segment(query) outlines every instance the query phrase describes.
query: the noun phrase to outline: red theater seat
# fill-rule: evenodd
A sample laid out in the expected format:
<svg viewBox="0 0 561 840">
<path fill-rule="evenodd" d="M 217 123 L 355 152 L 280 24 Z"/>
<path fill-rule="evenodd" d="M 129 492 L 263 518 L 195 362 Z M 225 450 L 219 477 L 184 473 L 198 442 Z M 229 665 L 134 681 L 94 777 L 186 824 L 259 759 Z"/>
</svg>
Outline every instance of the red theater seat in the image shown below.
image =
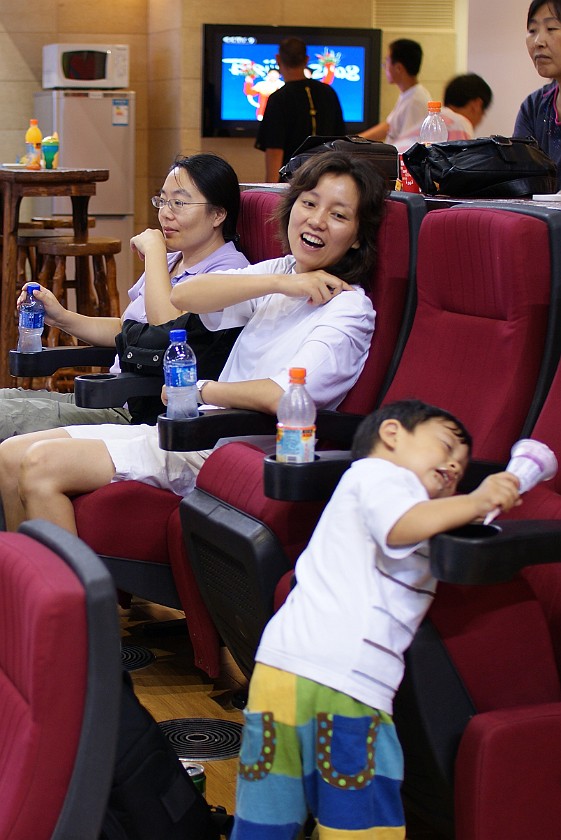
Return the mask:
<svg viewBox="0 0 561 840">
<path fill-rule="evenodd" d="M 108 572 L 95 554 L 75 537 L 49 523 L 37 520 L 23 524 L 20 533 L 0 533 L 0 837 L 4 840 L 98 840 L 113 776 L 121 689 L 120 639 L 114 587 Z"/>
</svg>

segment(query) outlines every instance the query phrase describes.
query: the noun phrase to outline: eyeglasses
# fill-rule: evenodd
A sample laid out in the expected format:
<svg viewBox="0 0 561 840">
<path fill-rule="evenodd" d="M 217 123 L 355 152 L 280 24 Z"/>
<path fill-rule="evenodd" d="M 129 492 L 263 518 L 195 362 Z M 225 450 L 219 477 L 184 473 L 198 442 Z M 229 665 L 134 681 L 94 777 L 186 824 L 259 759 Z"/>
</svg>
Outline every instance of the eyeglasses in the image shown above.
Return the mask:
<svg viewBox="0 0 561 840">
<path fill-rule="evenodd" d="M 180 199 L 167 200 L 159 196 L 154 196 L 151 199 L 151 204 L 159 210 L 167 205 L 173 213 L 181 213 L 185 207 L 193 205 L 205 205 L 209 202 L 191 202 L 179 200 Z"/>
</svg>

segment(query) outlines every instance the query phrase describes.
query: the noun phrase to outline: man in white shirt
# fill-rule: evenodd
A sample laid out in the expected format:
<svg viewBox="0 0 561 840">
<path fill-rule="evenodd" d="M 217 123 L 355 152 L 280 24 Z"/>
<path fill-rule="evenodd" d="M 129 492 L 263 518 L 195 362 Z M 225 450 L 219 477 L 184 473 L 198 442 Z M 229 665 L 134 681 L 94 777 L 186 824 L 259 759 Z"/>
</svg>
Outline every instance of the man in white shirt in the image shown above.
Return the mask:
<svg viewBox="0 0 561 840">
<path fill-rule="evenodd" d="M 363 137 L 373 140 L 383 140 L 398 147 L 398 151 L 402 151 L 400 140 L 403 136 L 408 137 L 420 126 L 427 113 L 427 103 L 432 98 L 430 94 L 418 81 L 418 74 L 420 70 L 423 54 L 421 45 L 415 41 L 407 39 L 399 39 L 390 43 L 388 53 L 383 63 L 387 81 L 397 86 L 400 91 L 396 104 L 384 121 L 360 133 Z"/>
</svg>

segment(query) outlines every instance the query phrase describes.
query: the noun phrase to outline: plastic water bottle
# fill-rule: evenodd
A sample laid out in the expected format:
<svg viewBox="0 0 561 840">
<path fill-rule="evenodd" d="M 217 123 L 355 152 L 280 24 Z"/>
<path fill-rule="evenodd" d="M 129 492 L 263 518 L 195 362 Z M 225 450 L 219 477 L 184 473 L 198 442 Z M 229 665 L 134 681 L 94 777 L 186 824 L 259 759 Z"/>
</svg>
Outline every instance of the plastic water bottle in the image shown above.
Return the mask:
<svg viewBox="0 0 561 840">
<path fill-rule="evenodd" d="M 197 378 L 197 371 L 195 354 L 187 342 L 187 335 L 186 330 L 170 330 L 171 342 L 164 355 L 163 367 L 168 401 L 167 408 L 167 417 L 174 419 L 185 419 L 198 417 L 197 392 L 196 388 Z"/>
<path fill-rule="evenodd" d="M 41 338 L 44 327 L 44 316 L 45 312 L 44 305 L 34 297 L 34 292 L 40 289 L 39 283 L 28 283 L 26 287 L 27 297 L 22 303 L 19 308 L 19 318 L 18 322 L 19 328 L 18 351 L 25 353 L 33 353 L 42 351 L 42 342 Z"/>
<path fill-rule="evenodd" d="M 419 142 L 426 145 L 448 141 L 448 129 L 444 120 L 441 114 L 441 101 L 428 101 L 428 114 L 421 126 L 419 137 Z"/>
<path fill-rule="evenodd" d="M 316 407 L 305 386 L 306 372 L 305 368 L 289 368 L 290 386 L 279 401 L 277 413 L 276 461 L 290 463 L 306 463 L 314 460 Z"/>
</svg>

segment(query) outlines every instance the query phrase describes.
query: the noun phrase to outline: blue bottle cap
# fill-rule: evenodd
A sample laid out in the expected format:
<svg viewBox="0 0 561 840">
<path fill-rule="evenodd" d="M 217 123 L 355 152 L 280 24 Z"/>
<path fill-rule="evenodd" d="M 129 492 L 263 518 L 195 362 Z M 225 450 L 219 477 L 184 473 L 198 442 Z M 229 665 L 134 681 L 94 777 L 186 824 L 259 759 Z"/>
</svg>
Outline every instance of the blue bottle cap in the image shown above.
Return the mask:
<svg viewBox="0 0 561 840">
<path fill-rule="evenodd" d="M 170 340 L 173 342 L 185 342 L 187 337 L 186 329 L 175 329 L 170 331 Z"/>
</svg>

